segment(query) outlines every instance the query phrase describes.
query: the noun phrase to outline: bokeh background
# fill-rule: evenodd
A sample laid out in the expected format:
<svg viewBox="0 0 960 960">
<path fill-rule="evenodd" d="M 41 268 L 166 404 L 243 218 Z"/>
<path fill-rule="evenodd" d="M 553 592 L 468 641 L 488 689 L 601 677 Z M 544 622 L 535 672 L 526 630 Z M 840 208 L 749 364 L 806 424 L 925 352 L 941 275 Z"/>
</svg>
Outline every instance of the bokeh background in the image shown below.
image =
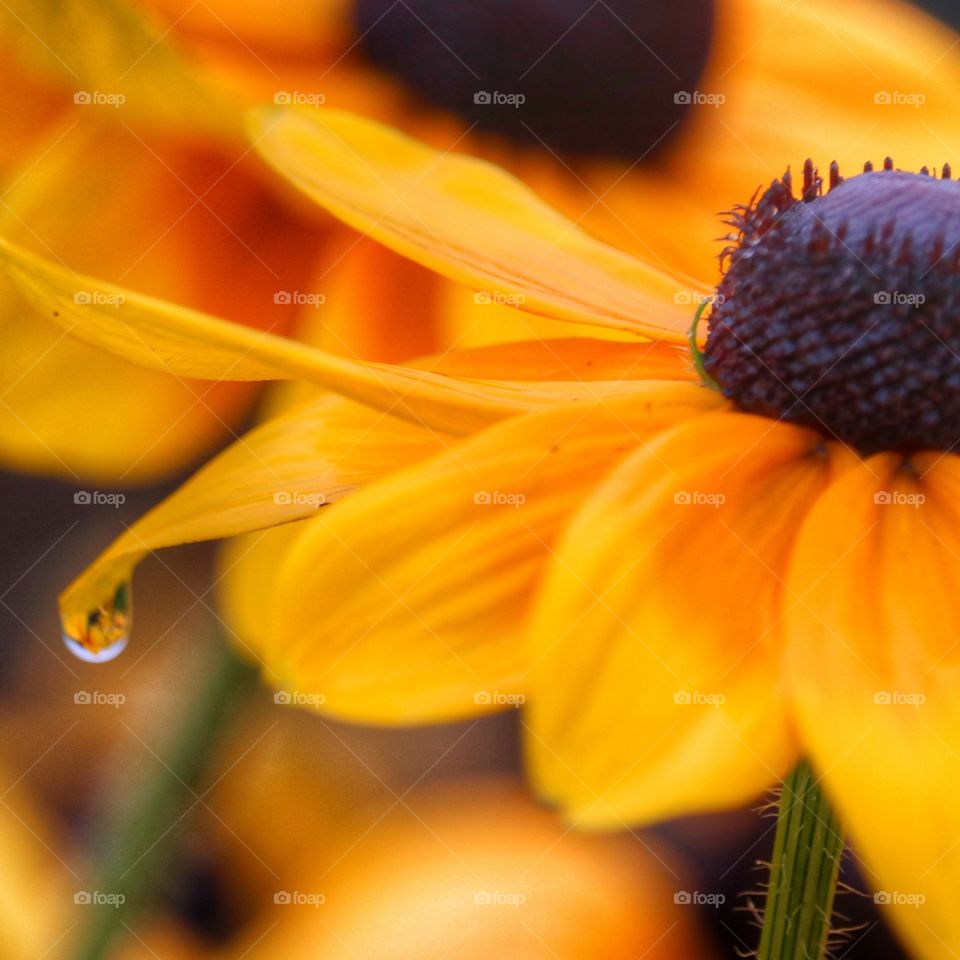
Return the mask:
<svg viewBox="0 0 960 960">
<path fill-rule="evenodd" d="M 180 782 L 171 771 L 171 749 L 197 688 L 229 632 L 216 613 L 216 546 L 201 543 L 148 558 L 137 572 L 137 635 L 124 655 L 109 664 L 90 665 L 71 658 L 60 641 L 56 594 L 100 549 L 176 485 L 199 455 L 229 438 L 208 419 L 184 428 L 181 446 L 188 451 L 162 483 L 133 471 L 130 485 L 46 478 L 12 469 L 0 475 L 0 914 L 6 958 L 74 957 L 95 914 L 114 907 L 85 901 L 97 895 L 114 830 L 144 785 L 167 778 L 170 803 L 153 834 L 140 837 L 150 876 L 148 908 L 125 923 L 108 956 L 172 959 L 200 957 L 718 957 L 740 957 L 756 943 L 756 904 L 772 842 L 773 821 L 756 810 L 692 819 L 608 837 L 577 836 L 536 803 L 524 789 L 517 713 L 422 729 L 375 729 L 343 724 L 281 702 L 262 684 L 231 705 L 195 782 Z M 891 960 L 901 956 L 849 860 L 838 908 L 850 929 L 834 956 Z M 327 242 L 307 212 L 279 189 L 259 202 L 282 205 L 304 260 Z M 256 398 L 249 394 L 212 405 L 236 433 L 257 416 Z M 84 220 L 77 210 L 79 259 L 97 231 L 116 228 L 105 216 Z M 61 370 L 59 383 L 113 377 L 108 364 Z M 110 462 L 119 451 L 104 449 L 88 424 L 77 428 L 77 443 Z M 122 492 L 123 503 L 76 503 L 79 490 Z M 407 333 L 395 351 L 409 355 L 430 344 L 429 334 Z M 957 5 L 929 0 L 925 7 L 960 29 Z M 131 403 L 126 375 L 117 370 L 117 404 Z M 176 4 L 154 4 L 179 24 Z M 78 178 L 97 153 L 76 159 Z M 0 404 L 16 403 L 16 383 Z M 376 349 L 390 359 L 389 336 Z"/>
</svg>

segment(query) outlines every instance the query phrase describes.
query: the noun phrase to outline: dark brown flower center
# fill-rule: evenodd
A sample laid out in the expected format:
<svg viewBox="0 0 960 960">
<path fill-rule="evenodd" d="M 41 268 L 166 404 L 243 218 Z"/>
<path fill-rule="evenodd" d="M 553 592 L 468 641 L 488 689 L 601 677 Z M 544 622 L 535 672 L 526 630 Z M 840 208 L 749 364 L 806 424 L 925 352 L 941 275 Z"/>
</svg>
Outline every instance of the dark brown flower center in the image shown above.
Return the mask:
<svg viewBox="0 0 960 960">
<path fill-rule="evenodd" d="M 735 209 L 730 222 L 738 232 L 720 260 L 729 265 L 717 290 L 703 365 L 725 394 L 743 410 L 818 428 L 866 454 L 882 450 L 954 449 L 960 444 L 960 188 L 945 166 L 942 177 L 896 171 L 889 159 L 880 172 L 867 165 L 863 174 L 843 181 L 835 164 L 831 168 L 829 193 L 823 194 L 820 178 L 808 160 L 800 199 L 794 197 L 789 172 L 749 206 Z"/>
<path fill-rule="evenodd" d="M 670 139 L 688 109 L 711 109 L 710 92 L 696 90 L 713 36 L 713 0 L 604 0 L 468 0 L 357 0 L 355 18 L 362 48 L 375 63 L 402 79 L 421 96 L 483 129 L 504 134 L 516 142 L 539 144 L 560 154 L 615 156 L 632 161 L 652 155 Z"/>
</svg>

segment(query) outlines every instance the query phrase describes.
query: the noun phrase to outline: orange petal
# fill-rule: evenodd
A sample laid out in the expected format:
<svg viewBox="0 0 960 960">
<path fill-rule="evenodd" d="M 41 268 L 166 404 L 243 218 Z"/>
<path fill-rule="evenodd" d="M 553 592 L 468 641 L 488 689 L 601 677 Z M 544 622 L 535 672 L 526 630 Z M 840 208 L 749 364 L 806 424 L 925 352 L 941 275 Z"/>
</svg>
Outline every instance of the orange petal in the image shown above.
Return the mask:
<svg viewBox="0 0 960 960">
<path fill-rule="evenodd" d="M 444 275 L 490 296 L 511 297 L 518 307 L 557 318 L 625 330 L 648 338 L 683 341 L 691 311 L 674 300 L 685 286 L 662 271 L 592 239 L 509 174 L 483 161 L 449 153 L 440 153 L 379 124 L 349 114 L 333 111 L 261 110 L 251 117 L 251 129 L 256 147 L 273 166 L 323 206 L 355 228 Z"/>
<path fill-rule="evenodd" d="M 644 446 L 612 473 L 585 503 L 565 535 L 541 591 L 533 621 L 534 662 L 528 744 L 536 785 L 581 824 L 602 826 L 742 805 L 785 774 L 797 755 L 787 727 L 781 687 L 777 625 L 787 556 L 800 522 L 825 485 L 828 468 L 815 433 L 761 418 L 722 412 L 686 421 Z"/>
<path fill-rule="evenodd" d="M 335 501 L 356 486 L 410 462 L 430 456 L 443 447 L 443 438 L 337 397 L 320 396 L 299 405 L 247 434 L 218 456 L 122 535 L 63 592 L 59 603 L 68 634 L 78 640 L 85 636 L 86 618 L 92 610 L 109 607 L 108 599 L 128 580 L 135 565 L 150 551 L 187 542 L 223 538 L 315 515 L 322 505 Z"/>
<path fill-rule="evenodd" d="M 887 454 L 872 458 L 831 486 L 804 523 L 789 576 L 789 606 L 784 621 L 789 644 L 791 677 L 802 736 L 866 865 L 867 876 L 888 917 L 917 957 L 940 958 L 960 952 L 960 918 L 956 910 L 956 890 L 960 882 L 960 704 L 957 697 L 960 655 L 960 457 L 925 453 L 904 467 L 902 458 Z"/>
<path fill-rule="evenodd" d="M 353 719 L 391 723 L 447 719 L 509 704 L 521 689 L 524 660 L 519 641 L 532 589 L 566 519 L 606 469 L 641 438 L 667 424 L 718 404 L 716 395 L 691 384 L 648 384 L 643 399 L 613 401 L 575 413 L 558 411 L 515 418 L 475 436 L 443 456 L 375 483 L 314 519 L 294 545 L 274 584 L 272 613 L 264 620 L 265 644 L 260 653 L 273 674 L 290 689 L 325 697 L 325 710 Z"/>
</svg>

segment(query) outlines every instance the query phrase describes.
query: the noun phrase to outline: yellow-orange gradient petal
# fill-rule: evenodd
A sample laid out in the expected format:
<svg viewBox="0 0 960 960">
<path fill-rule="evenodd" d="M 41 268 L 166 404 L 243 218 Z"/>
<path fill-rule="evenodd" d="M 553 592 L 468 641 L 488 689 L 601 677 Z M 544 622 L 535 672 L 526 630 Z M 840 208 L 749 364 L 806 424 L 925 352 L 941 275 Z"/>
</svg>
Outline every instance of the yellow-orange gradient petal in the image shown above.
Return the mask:
<svg viewBox="0 0 960 960">
<path fill-rule="evenodd" d="M 352 361 L 270 333 L 249 328 L 107 283 L 54 264 L 0 238 L 0 265 L 42 319 L 55 322 L 72 336 L 139 365 L 178 376 L 222 380 L 302 379 L 373 407 L 442 432 L 465 434 L 507 417 L 534 410 L 587 405 L 599 399 L 637 395 L 640 389 L 629 381 L 539 381 L 534 384 L 486 380 L 467 380 L 404 367 Z"/>
<path fill-rule="evenodd" d="M 312 520 L 292 547 L 275 585 L 262 658 L 285 687 L 324 696 L 324 709 L 348 719 L 393 723 L 444 720 L 510 705 L 523 688 L 524 656 L 520 643 L 531 593 L 564 523 L 580 501 L 612 464 L 652 431 L 717 405 L 718 396 L 691 384 L 646 384 L 644 399 L 612 401 L 581 412 L 556 411 L 512 419 L 452 448 L 448 454 L 375 483 Z"/>
<path fill-rule="evenodd" d="M 528 746 L 536 786 L 579 824 L 600 827 L 743 804 L 786 773 L 796 756 L 782 706 L 778 635 L 779 608 L 788 551 L 804 516 L 825 485 L 829 466 L 812 432 L 755 417 L 722 412 L 688 421 L 653 439 L 615 470 L 584 504 L 562 541 L 540 594 L 533 623 L 533 661 Z"/>
<path fill-rule="evenodd" d="M 269 109 L 251 115 L 251 135 L 258 150 L 282 174 L 345 222 L 420 263 L 489 295 L 513 298 L 518 307 L 562 319 L 630 331 L 644 337 L 681 341 L 690 322 L 689 309 L 675 300 L 686 285 L 664 272 L 593 239 L 513 177 L 487 162 L 451 153 L 441 153 L 381 125 L 345 112 Z"/>
<path fill-rule="evenodd" d="M 913 955 L 931 960 L 960 953 L 960 918 L 955 907 L 960 880 L 960 697 L 960 462 L 955 455 L 923 454 L 906 466 L 892 454 L 872 458 L 831 487 L 809 516 L 800 534 L 789 578 L 790 604 L 785 616 L 790 670 L 802 737 L 865 863 L 867 880 Z"/>
<path fill-rule="evenodd" d="M 105 605 L 147 552 L 181 543 L 228 537 L 314 515 L 323 504 L 334 501 L 358 485 L 442 449 L 442 437 L 338 397 L 320 396 L 299 405 L 247 434 L 200 470 L 179 489 L 128 529 L 62 593 L 61 611 L 72 637 L 82 635 L 81 625 L 90 611 Z"/>
</svg>

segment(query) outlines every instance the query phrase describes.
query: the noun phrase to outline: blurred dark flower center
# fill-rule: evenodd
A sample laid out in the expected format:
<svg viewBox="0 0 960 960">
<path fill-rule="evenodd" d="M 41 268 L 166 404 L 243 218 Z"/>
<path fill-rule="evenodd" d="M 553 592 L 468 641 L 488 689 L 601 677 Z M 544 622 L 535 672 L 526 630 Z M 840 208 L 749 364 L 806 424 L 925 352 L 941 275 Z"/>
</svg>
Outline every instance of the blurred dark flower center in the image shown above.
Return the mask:
<svg viewBox="0 0 960 960">
<path fill-rule="evenodd" d="M 449 109 L 468 122 L 526 144 L 538 144 L 558 154 L 612 156 L 632 162 L 653 155 L 670 140 L 687 110 L 716 107 L 718 95 L 696 89 L 708 56 L 713 29 L 713 0 L 493 0 L 402 0 L 356 0 L 356 20 L 362 46 L 369 58 L 435 105 Z"/>
<path fill-rule="evenodd" d="M 960 439 L 960 186 L 945 166 L 941 177 L 897 171 L 889 158 L 880 172 L 867 163 L 863 174 L 843 181 L 836 164 L 831 167 L 829 192 L 824 195 L 821 178 L 808 160 L 800 198 L 795 198 L 789 172 L 749 206 L 735 208 L 729 221 L 737 230 L 722 258 L 729 266 L 717 290 L 705 352 L 705 367 L 727 396 L 743 410 L 814 427 L 866 454 L 883 450 L 956 449 Z"/>
</svg>

